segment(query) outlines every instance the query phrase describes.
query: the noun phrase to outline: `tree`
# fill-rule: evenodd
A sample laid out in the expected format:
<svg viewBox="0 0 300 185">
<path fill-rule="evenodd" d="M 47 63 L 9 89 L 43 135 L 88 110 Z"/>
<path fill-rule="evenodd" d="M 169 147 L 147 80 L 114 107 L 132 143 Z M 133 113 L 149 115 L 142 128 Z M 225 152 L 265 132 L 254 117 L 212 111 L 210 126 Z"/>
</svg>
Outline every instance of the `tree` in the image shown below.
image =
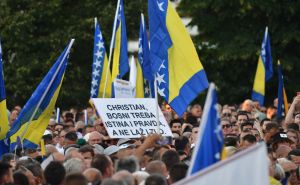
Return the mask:
<svg viewBox="0 0 300 185">
<path fill-rule="evenodd" d="M 2 39 L 5 81 L 6 82 L 7 100 L 9 107 L 17 104 L 24 105 L 38 84 L 50 68 L 71 38 L 76 39 L 70 55 L 69 63 L 67 68 L 59 97 L 56 105 L 62 108 L 68 108 L 72 106 L 79 107 L 87 106 L 90 95 L 90 91 L 92 60 L 93 37 L 94 31 L 94 17 L 98 17 L 104 37 L 106 45 L 106 50 L 109 51 L 109 45 L 117 1 L 105 0 L 87 0 L 83 1 L 65 0 L 51 0 L 46 3 L 42 1 L 30 0 L 2 0 L 0 3 L 0 28 L 1 26 L 0 35 Z M 125 1 L 125 14 L 127 22 L 127 35 L 132 38 L 138 38 L 140 11 L 146 11 L 146 4 L 141 1 L 139 2 Z"/>
<path fill-rule="evenodd" d="M 230 0 L 226 1 L 212 0 L 192 1 L 194 0 L 185 0 L 180 3 L 179 9 L 182 16 L 187 16 L 192 18 L 191 25 L 197 25 L 199 30 L 200 34 L 194 38 L 194 43 L 198 46 L 200 58 L 210 81 L 216 82 L 219 92 L 219 98 L 221 103 L 239 103 L 246 98 L 250 98 L 259 54 L 264 31 L 267 25 L 269 28 L 269 33 L 271 37 L 271 45 L 273 58 L 274 74 L 273 78 L 266 84 L 266 101 L 269 105 L 277 95 L 277 60 L 280 59 L 283 65 L 285 81 L 285 85 L 290 100 L 296 93 L 299 82 L 297 72 L 300 68 L 299 57 L 298 52 L 300 48 L 300 26 L 299 22 L 300 14 L 300 2 L 296 1 L 268 0 L 262 1 L 256 0 L 252 1 L 242 0 Z"/>
</svg>

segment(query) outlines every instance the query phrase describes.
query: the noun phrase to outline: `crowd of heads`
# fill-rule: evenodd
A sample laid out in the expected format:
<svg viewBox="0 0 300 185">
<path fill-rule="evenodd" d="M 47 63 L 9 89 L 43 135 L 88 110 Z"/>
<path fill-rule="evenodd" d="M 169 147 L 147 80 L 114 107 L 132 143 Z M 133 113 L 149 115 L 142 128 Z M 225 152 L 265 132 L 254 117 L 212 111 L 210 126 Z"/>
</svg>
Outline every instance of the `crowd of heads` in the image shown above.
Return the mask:
<svg viewBox="0 0 300 185">
<path fill-rule="evenodd" d="M 63 112 L 59 120 L 55 119 L 55 111 L 42 138 L 45 144 L 46 153 L 42 155 L 41 148 L 27 148 L 19 149 L 11 153 L 4 154 L 1 158 L 0 167 L 0 184 L 33 185 L 43 184 L 54 185 L 115 185 L 137 185 L 172 184 L 186 177 L 197 140 L 203 112 L 202 107 L 198 104 L 191 105 L 183 116 L 179 117 L 168 104 L 162 103 L 161 108 L 174 137 L 162 137 L 156 134 L 129 139 L 114 139 L 110 138 L 102 120 L 97 115 L 94 109 L 89 106 L 86 110 L 88 119 L 86 121 L 83 111 L 77 111 L 73 109 Z M 300 113 L 300 98 L 296 97 L 291 104 L 288 113 L 280 115 L 277 114 L 277 100 L 270 107 L 262 107 L 256 102 L 247 99 L 239 105 L 218 105 L 220 124 L 224 139 L 224 147 L 227 157 L 233 156 L 237 153 L 250 147 L 259 142 L 265 142 L 268 148 L 269 166 L 269 172 L 272 182 L 283 181 L 289 182 L 291 185 L 300 183 L 300 175 L 299 171 L 300 161 L 300 139 L 299 135 Z M 21 107 L 17 106 L 11 112 L 9 118 L 11 126 L 21 111 Z"/>
</svg>

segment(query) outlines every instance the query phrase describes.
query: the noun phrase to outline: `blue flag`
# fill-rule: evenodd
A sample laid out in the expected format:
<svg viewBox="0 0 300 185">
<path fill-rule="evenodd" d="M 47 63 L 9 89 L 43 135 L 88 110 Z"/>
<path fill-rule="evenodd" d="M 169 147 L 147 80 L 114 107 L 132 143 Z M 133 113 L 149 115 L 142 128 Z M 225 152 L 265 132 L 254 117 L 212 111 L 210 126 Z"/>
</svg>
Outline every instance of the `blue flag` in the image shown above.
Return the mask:
<svg viewBox="0 0 300 185">
<path fill-rule="evenodd" d="M 217 103 L 217 96 L 214 84 L 211 84 L 207 95 L 205 104 L 204 111 L 199 130 L 198 136 L 198 140 L 194 149 L 190 166 L 189 165 L 188 175 L 191 175 L 219 161 L 225 156 L 221 155 L 224 154 L 223 151 L 224 140 L 221 126 L 220 122 L 220 118 L 218 114 Z"/>
<path fill-rule="evenodd" d="M 138 59 L 141 67 L 144 80 L 144 96 L 145 98 L 149 97 L 153 97 L 154 93 L 154 89 L 153 85 L 154 81 L 154 77 L 151 70 L 150 54 L 148 38 L 147 34 L 146 25 L 144 20 L 144 16 L 145 15 L 141 14 L 141 19 L 139 37 L 139 42 Z"/>
<path fill-rule="evenodd" d="M 117 15 L 115 18 L 117 22 L 116 23 L 114 45 L 113 61 L 112 76 L 112 80 L 113 82 L 115 78 L 122 78 L 129 70 L 129 66 L 127 46 L 126 26 L 125 19 L 124 11 L 123 0 L 120 0 L 120 3 L 117 8 Z"/>
<path fill-rule="evenodd" d="M 22 142 L 24 148 L 37 148 L 44 132 L 47 127 L 53 112 L 63 79 L 68 60 L 69 52 L 74 41 L 73 39 L 70 43 L 61 54 L 55 63 L 41 82 L 23 108 L 7 135 L 8 138 L 10 138 L 10 150 L 14 151 L 19 142 L 18 136 Z"/>
<path fill-rule="evenodd" d="M 287 115 L 288 111 L 288 102 L 285 90 L 283 77 L 282 68 L 280 61 L 278 61 L 278 97 L 277 114 L 277 118 L 279 118 L 283 117 L 283 106 L 285 111 L 284 114 L 285 115 Z"/>
<path fill-rule="evenodd" d="M 265 89 L 265 85 L 268 80 L 272 77 L 273 73 L 273 69 L 271 52 L 270 39 L 268 32 L 268 28 L 266 28 L 261 48 L 261 52 L 259 58 L 255 77 L 252 94 L 252 100 L 258 101 L 262 106 L 264 103 Z"/>
<path fill-rule="evenodd" d="M 91 93 L 91 98 L 98 98 L 103 97 L 104 89 L 105 89 L 105 97 L 110 99 L 111 95 L 111 75 L 110 70 L 107 70 L 108 66 L 108 62 L 105 49 L 104 42 L 100 28 L 100 26 L 96 19 L 95 20 L 95 27 L 94 40 L 93 61 L 92 72 Z M 106 89 L 104 87 L 105 85 L 106 78 L 107 76 L 107 80 Z"/>
<path fill-rule="evenodd" d="M 153 77 L 155 76 L 157 83 L 158 92 L 180 117 L 185 112 L 189 104 L 204 90 L 208 87 L 208 81 L 205 72 L 189 34 L 177 13 L 171 4 L 169 0 L 148 0 L 149 21 L 150 35 L 150 57 Z"/>
<path fill-rule="evenodd" d="M 9 129 L 9 124 L 7 112 L 6 100 L 6 96 L 5 87 L 3 69 L 2 58 L 2 54 L 1 39 L 0 41 L 0 156 L 6 152 L 8 152 L 8 146 L 5 142 L 6 138 L 6 135 Z"/>
</svg>

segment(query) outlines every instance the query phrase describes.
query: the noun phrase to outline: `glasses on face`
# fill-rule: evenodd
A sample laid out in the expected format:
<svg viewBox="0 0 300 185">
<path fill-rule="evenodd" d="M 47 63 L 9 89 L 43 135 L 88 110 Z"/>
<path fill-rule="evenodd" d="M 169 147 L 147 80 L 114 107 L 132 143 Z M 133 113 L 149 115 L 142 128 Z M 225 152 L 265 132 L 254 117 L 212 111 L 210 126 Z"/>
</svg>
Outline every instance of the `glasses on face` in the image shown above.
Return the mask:
<svg viewBox="0 0 300 185">
<path fill-rule="evenodd" d="M 229 128 L 231 128 L 233 126 L 229 124 L 224 124 L 226 125 L 222 125 L 222 129 Z"/>
<path fill-rule="evenodd" d="M 230 117 L 231 115 L 231 113 L 223 113 L 223 116 Z"/>
</svg>

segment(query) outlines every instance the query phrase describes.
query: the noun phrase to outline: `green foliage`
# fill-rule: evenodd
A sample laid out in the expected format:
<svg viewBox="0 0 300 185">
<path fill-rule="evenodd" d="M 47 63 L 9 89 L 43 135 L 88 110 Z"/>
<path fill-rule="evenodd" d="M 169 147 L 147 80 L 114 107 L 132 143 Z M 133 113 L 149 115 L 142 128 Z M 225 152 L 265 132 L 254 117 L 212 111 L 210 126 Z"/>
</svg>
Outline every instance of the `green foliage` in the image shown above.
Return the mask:
<svg viewBox="0 0 300 185">
<path fill-rule="evenodd" d="M 271 39 L 271 46 L 273 58 L 274 74 L 273 78 L 267 83 L 266 96 L 267 105 L 277 96 L 277 60 L 280 59 L 283 66 L 283 72 L 285 79 L 285 85 L 290 101 L 299 89 L 299 79 L 296 72 L 300 70 L 299 56 L 297 52 L 300 50 L 300 26 L 299 22 L 300 14 L 300 2 L 292 0 L 288 1 L 276 0 L 255 0 L 251 1 L 247 0 L 203 0 L 199 1 L 189 0 L 183 0 L 179 7 L 180 14 L 192 18 L 191 25 L 197 25 L 200 32 L 200 34 L 194 38 L 194 43 L 201 48 L 199 54 L 208 76 L 209 80 L 215 82 L 219 90 L 219 98 L 221 103 L 240 103 L 243 99 L 251 97 L 251 92 L 252 88 L 265 27 L 268 26 Z"/>
<path fill-rule="evenodd" d="M 0 28 L 1 26 L 0 34 L 2 41 L 5 79 L 7 96 L 7 100 L 9 107 L 17 104 L 24 105 L 36 87 L 60 54 L 71 38 L 75 38 L 75 42 L 72 49 L 69 62 L 57 104 L 60 108 L 67 108 L 71 106 L 83 107 L 87 105 L 90 94 L 91 71 L 92 65 L 92 55 L 94 27 L 94 17 L 98 17 L 105 40 L 106 46 L 106 50 L 109 51 L 109 44 L 111 35 L 117 0 L 87 0 L 83 1 L 65 0 L 51 0 L 46 2 L 33 0 L 2 0 L 0 3 Z M 125 13 L 127 24 L 127 35 L 132 38 L 137 38 L 138 34 L 140 17 L 140 12 L 146 10 L 146 4 L 141 1 L 137 2 L 125 1 Z"/>
<path fill-rule="evenodd" d="M 71 38 L 76 39 L 74 44 L 57 104 L 62 109 L 72 106 L 82 107 L 87 105 L 89 97 L 91 76 L 94 23 L 94 17 L 98 17 L 105 40 L 106 48 L 108 52 L 117 0 L 50 0 L 46 2 L 39 0 L 0 0 L 0 34 L 2 42 L 7 100 L 9 107 L 17 104 L 24 105 L 34 90 Z M 240 103 L 243 99 L 251 97 L 251 92 L 265 26 L 269 27 L 275 74 L 271 81 L 267 83 L 267 103 L 277 96 L 277 80 L 276 67 L 277 59 L 281 60 L 283 66 L 285 78 L 285 84 L 290 100 L 298 89 L 299 79 L 296 74 L 300 69 L 299 56 L 297 52 L 300 51 L 300 26 L 299 22 L 300 16 L 300 2 L 293 0 L 254 0 L 250 1 L 244 0 L 203 0 L 199 1 L 191 0 L 182 0 L 179 7 L 180 16 L 187 16 L 192 18 L 191 26 L 197 24 L 200 34 L 192 39 L 198 50 L 200 58 L 210 81 L 215 82 L 219 91 L 219 98 L 221 103 Z M 137 39 L 138 35 L 140 16 L 141 11 L 147 15 L 147 1 L 143 0 L 134 1 L 124 0 L 127 31 L 127 36 L 132 39 Z M 204 93 L 197 99 L 203 103 Z"/>
</svg>

